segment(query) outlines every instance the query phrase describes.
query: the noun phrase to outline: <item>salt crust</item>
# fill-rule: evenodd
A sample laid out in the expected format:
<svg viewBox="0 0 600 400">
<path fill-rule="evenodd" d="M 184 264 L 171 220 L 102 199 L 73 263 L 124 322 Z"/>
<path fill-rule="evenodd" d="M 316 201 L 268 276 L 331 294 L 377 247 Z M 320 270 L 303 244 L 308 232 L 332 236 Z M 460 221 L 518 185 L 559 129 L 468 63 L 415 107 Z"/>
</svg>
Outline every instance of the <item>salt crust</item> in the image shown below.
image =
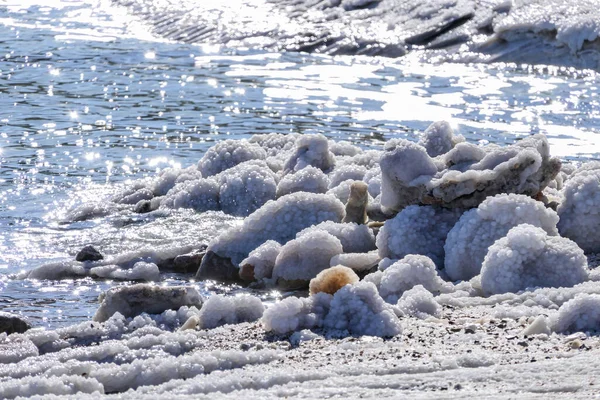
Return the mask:
<svg viewBox="0 0 600 400">
<path fill-rule="evenodd" d="M 501 194 L 489 198 L 479 205 L 477 209 L 470 210 L 464 213 L 448 234 L 444 247 L 445 253 L 445 271 L 452 280 L 467 280 L 479 274 L 485 256 L 489 247 L 497 240 L 505 236 L 511 228 L 524 223 L 543 228 L 549 235 L 557 236 L 558 232 L 556 225 L 559 217 L 553 210 L 545 208 L 544 204 L 524 195 L 508 194 Z"/>
<path fill-rule="evenodd" d="M 490 247 L 485 257 L 481 271 L 481 285 L 485 294 L 493 294 L 511 292 L 515 292 L 531 287 L 563 287 L 576 285 L 588 279 L 587 259 L 581 249 L 575 243 L 568 239 L 556 236 L 549 236 L 543 229 L 527 224 L 521 224 L 511 229 L 506 236 L 498 240 Z"/>
<path fill-rule="evenodd" d="M 254 277 L 256 280 L 260 280 L 264 278 L 271 278 L 276 259 L 281 250 L 282 245 L 273 240 L 269 240 L 264 243 L 249 253 L 248 257 L 240 262 L 240 266 L 249 265 L 254 266 Z"/>
<path fill-rule="evenodd" d="M 159 313 L 167 309 L 177 309 L 183 306 L 198 305 L 202 305 L 202 298 L 196 289 L 191 287 L 163 287 L 144 284 L 139 284 L 135 285 L 113 288 L 102 294 L 99 299 L 101 303 L 99 308 L 94 316 L 95 321 L 105 321 L 115 313 L 118 312 L 127 317 L 133 317 L 144 312 L 154 314 Z"/>
<path fill-rule="evenodd" d="M 574 241 L 587 253 L 596 253 L 600 252 L 600 234 L 598 228 L 600 224 L 600 169 L 594 169 L 594 165 L 586 166 L 588 166 L 574 172 L 565 183 L 561 192 L 563 199 L 557 210 L 560 217 L 558 227 L 560 234 Z"/>
<path fill-rule="evenodd" d="M 325 221 L 300 231 L 295 237 L 299 238 L 307 235 L 311 235 L 315 232 L 320 231 L 324 231 L 334 236 L 339 239 L 342 245 L 344 253 L 365 253 L 375 249 L 375 237 L 371 229 L 365 225 L 353 223 L 338 223 L 331 221 Z"/>
<path fill-rule="evenodd" d="M 203 304 L 199 314 L 199 326 L 203 329 L 212 329 L 227 324 L 235 324 L 243 322 L 252 322 L 257 320 L 262 317 L 264 311 L 264 307 L 260 299 L 254 296 L 248 295 L 233 296 L 213 295 Z"/>
<path fill-rule="evenodd" d="M 209 149 L 198 163 L 198 169 L 201 173 L 203 177 L 207 177 L 215 175 L 245 161 L 254 160 L 263 160 L 267 157 L 265 150 L 259 146 L 246 140 L 235 140 L 229 139 L 217 143 Z"/>
<path fill-rule="evenodd" d="M 277 197 L 296 192 L 324 193 L 327 192 L 329 184 L 329 179 L 325 173 L 321 170 L 312 166 L 308 166 L 298 171 L 285 175 L 278 183 L 276 193 Z"/>
<path fill-rule="evenodd" d="M 461 214 L 460 210 L 450 210 L 429 206 L 418 206 L 414 205 L 405 208 L 393 218 L 386 221 L 377 236 L 377 246 L 380 256 L 396 259 L 400 259 L 409 254 L 417 254 L 424 255 L 432 259 L 438 268 L 444 268 L 444 245 L 448 233 L 459 219 Z"/>
<path fill-rule="evenodd" d="M 415 285 L 414 287 L 404 292 L 398 301 L 397 306 L 405 315 L 412 316 L 423 319 L 427 318 L 431 316 L 440 318 L 442 314 L 442 309 L 439 303 L 437 303 L 432 293 L 422 285 Z"/>
<path fill-rule="evenodd" d="M 225 232 L 210 242 L 208 249 L 224 257 L 229 257 L 233 263 L 238 264 L 253 250 L 268 240 L 274 240 L 283 244 L 294 238 L 297 233 L 303 229 L 324 221 L 340 222 L 345 214 L 344 205 L 332 196 L 300 192 L 287 195 L 274 201 L 270 201 L 245 219 L 239 228 L 233 228 Z"/>
<path fill-rule="evenodd" d="M 320 292 L 306 299 L 291 297 L 283 300 L 268 308 L 263 315 L 262 322 L 265 330 L 280 333 L 292 332 L 304 329 L 321 328 L 344 332 L 348 334 L 380 336 L 395 336 L 401 332 L 400 322 L 390 305 L 386 304 L 377 292 L 376 286 L 368 282 L 360 282 L 354 285 L 347 285 L 332 295 Z"/>
<path fill-rule="evenodd" d="M 318 230 L 311 233 L 300 236 L 296 239 L 290 241 L 283 245 L 276 259 L 272 274 L 272 278 L 276 280 L 282 279 L 287 281 L 300 280 L 308 282 L 323 270 L 329 268 L 330 260 L 333 256 L 343 253 L 342 245 L 339 239 L 325 231 Z"/>
<path fill-rule="evenodd" d="M 368 275 L 363 280 L 374 283 L 378 289 L 382 298 L 389 303 L 396 304 L 404 292 L 409 290 L 418 285 L 422 285 L 426 290 L 436 293 L 452 291 L 453 287 L 452 284 L 445 282 L 438 274 L 435 265 L 432 260 L 425 256 L 417 255 L 409 255 L 400 260 L 389 260 L 390 265 L 386 267 L 384 271 L 378 271 Z"/>
</svg>

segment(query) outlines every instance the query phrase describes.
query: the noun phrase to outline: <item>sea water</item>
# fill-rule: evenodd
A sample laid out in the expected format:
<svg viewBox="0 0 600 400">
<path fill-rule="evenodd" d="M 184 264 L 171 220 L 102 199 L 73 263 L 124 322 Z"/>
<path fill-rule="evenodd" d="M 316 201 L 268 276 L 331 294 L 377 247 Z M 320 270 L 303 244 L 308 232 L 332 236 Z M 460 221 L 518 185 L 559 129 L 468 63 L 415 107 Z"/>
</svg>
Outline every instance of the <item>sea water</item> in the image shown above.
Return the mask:
<svg viewBox="0 0 600 400">
<path fill-rule="evenodd" d="M 39 281 L 18 279 L 20 273 L 48 263 L 70 259 L 87 243 L 112 256 L 144 246 L 185 243 L 199 238 L 206 242 L 240 220 L 220 214 L 199 215 L 183 209 L 167 217 L 149 219 L 132 215 L 105 216 L 88 221 L 64 223 L 64 214 L 70 207 L 108 197 L 130 181 L 155 175 L 165 168 L 194 166 L 209 147 L 219 140 L 246 138 L 255 133 L 320 133 L 334 140 L 345 140 L 365 148 L 381 148 L 384 141 L 397 137 L 413 139 L 433 121 L 446 120 L 470 142 L 507 144 L 536 132 L 548 135 L 552 153 L 572 163 L 597 158 L 600 153 L 600 104 L 597 96 L 600 78 L 597 72 L 553 67 L 503 64 L 481 65 L 424 65 L 406 58 L 335 57 L 294 53 L 268 53 L 252 50 L 169 43 L 150 36 L 146 28 L 123 10 L 104 1 L 90 0 L 75 1 L 9 0 L 0 3 L 0 231 L 0 309 L 29 316 L 36 325 L 53 327 L 90 318 L 97 307 L 97 297 L 102 291 L 125 282 L 94 280 Z M 194 282 L 205 294 L 235 292 L 243 289 L 233 286 Z M 190 278 L 168 273 L 161 284 L 180 284 Z M 275 293 L 261 293 L 266 301 Z"/>
</svg>

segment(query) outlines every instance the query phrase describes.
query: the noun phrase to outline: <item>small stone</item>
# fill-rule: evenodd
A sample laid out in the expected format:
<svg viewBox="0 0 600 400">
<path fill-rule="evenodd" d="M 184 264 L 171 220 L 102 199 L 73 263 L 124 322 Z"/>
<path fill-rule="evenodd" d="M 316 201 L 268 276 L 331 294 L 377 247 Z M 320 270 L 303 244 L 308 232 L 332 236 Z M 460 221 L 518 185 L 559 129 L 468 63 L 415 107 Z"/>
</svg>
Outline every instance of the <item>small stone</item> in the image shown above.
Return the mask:
<svg viewBox="0 0 600 400">
<path fill-rule="evenodd" d="M 240 346 L 240 349 L 243 351 L 248 351 L 251 347 L 252 346 L 246 343 L 242 343 Z"/>
<path fill-rule="evenodd" d="M 92 246 L 90 245 L 86 245 L 76 256 L 76 261 L 82 262 L 87 261 L 95 261 L 102 260 L 104 257 L 101 253 Z"/>
<path fill-rule="evenodd" d="M 191 253 L 179 255 L 174 258 L 173 263 L 173 270 L 177 272 L 184 273 L 196 273 L 201 264 L 203 258 L 206 253 L 206 247 L 198 250 L 191 251 Z"/>
<path fill-rule="evenodd" d="M 5 333 L 9 334 L 16 333 L 23 333 L 32 327 L 31 323 L 25 318 L 15 314 L 0 311 L 0 333 Z"/>
</svg>

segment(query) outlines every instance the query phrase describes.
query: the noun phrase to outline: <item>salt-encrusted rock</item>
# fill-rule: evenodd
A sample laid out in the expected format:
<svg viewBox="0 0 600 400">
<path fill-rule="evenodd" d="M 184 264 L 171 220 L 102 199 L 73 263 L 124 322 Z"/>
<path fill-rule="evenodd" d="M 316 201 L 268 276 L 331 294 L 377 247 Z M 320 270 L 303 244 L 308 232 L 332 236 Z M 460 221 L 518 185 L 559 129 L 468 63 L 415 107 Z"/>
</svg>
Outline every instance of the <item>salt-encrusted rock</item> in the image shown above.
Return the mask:
<svg viewBox="0 0 600 400">
<path fill-rule="evenodd" d="M 353 285 L 346 285 L 335 293 L 331 302 L 329 311 L 323 321 L 323 328 L 345 332 L 356 335 L 364 335 L 384 337 L 391 337 L 400 334 L 402 330 L 399 320 L 392 308 L 378 295 L 377 288 L 370 282 L 359 282 Z"/>
<path fill-rule="evenodd" d="M 565 183 L 562 192 L 563 199 L 557 210 L 560 219 L 558 226 L 560 234 L 574 241 L 587 253 L 600 253 L 600 169 L 596 169 L 593 165 L 589 166 L 586 165 L 573 173 Z"/>
<path fill-rule="evenodd" d="M 282 245 L 273 240 L 269 240 L 257 248 L 251 251 L 248 257 L 241 261 L 239 274 L 241 279 L 245 281 L 250 281 L 259 280 L 272 277 L 272 272 L 277 257 L 281 250 Z"/>
<path fill-rule="evenodd" d="M 436 157 L 448 152 L 457 144 L 465 140 L 462 135 L 455 136 L 453 131 L 449 123 L 445 121 L 439 121 L 431 124 L 424 132 L 418 143 L 425 148 L 430 157 Z"/>
<path fill-rule="evenodd" d="M 245 140 L 233 140 L 229 139 L 218 143 L 209 149 L 198 163 L 198 169 L 202 174 L 203 177 L 208 177 L 219 173 L 245 161 L 258 159 L 263 161 L 266 157 L 266 151 L 258 145 Z"/>
<path fill-rule="evenodd" d="M 272 274 L 272 278 L 276 280 L 277 285 L 285 289 L 294 289 L 307 287 L 310 280 L 323 270 L 329 268 L 330 259 L 334 256 L 342 253 L 343 249 L 340 240 L 334 236 L 322 230 L 315 230 L 304 234 L 295 239 L 288 242 L 282 247 L 276 259 Z"/>
<path fill-rule="evenodd" d="M 276 198 L 277 178 L 275 174 L 264 161 L 256 160 L 241 163 L 220 173 L 216 178 L 220 185 L 219 192 L 219 201 L 222 211 L 228 214 L 239 216 L 247 216 L 265 204 L 268 200 L 272 200 Z"/>
<path fill-rule="evenodd" d="M 363 180 L 368 186 L 368 191 L 370 195 L 374 198 L 378 197 L 381 192 L 381 169 L 378 165 L 368 171 L 363 178 Z"/>
<path fill-rule="evenodd" d="M 585 331 L 600 332 L 600 295 L 596 294 L 592 294 L 580 293 L 570 300 L 566 302 L 559 308 L 558 312 L 550 318 L 549 324 L 552 331 L 560 333 Z"/>
<path fill-rule="evenodd" d="M 218 268 L 210 268 L 208 254 L 213 253 L 213 262 L 215 255 L 221 259 L 229 259 L 229 264 L 236 268 L 243 259 L 247 257 L 250 252 L 269 240 L 274 240 L 280 243 L 285 243 L 294 238 L 297 233 L 306 227 L 330 220 L 339 223 L 343 218 L 345 213 L 343 204 L 333 197 L 326 195 L 299 192 L 284 196 L 277 200 L 268 202 L 262 207 L 245 219 L 241 226 L 230 229 L 211 241 L 207 250 L 207 254 L 204 258 L 196 276 L 199 279 L 219 279 L 219 273 Z M 229 273 L 223 273 L 223 279 L 227 279 Z M 240 277 L 236 272 L 235 276 Z"/>
<path fill-rule="evenodd" d="M 76 261 L 82 262 L 87 261 L 95 261 L 102 260 L 104 257 L 100 252 L 91 245 L 86 245 L 76 256 Z"/>
<path fill-rule="evenodd" d="M 553 210 L 545 208 L 544 204 L 524 195 L 508 194 L 502 194 L 487 199 L 476 209 L 470 210 L 463 214 L 448 234 L 444 247 L 445 253 L 445 271 L 452 280 L 468 280 L 480 273 L 482 263 L 489 247 L 497 240 L 505 236 L 511 228 L 524 223 L 540 227 L 550 235 L 556 236 L 558 232 L 556 225 L 559 217 Z"/>
<path fill-rule="evenodd" d="M 99 300 L 101 303 L 93 318 L 96 321 L 102 322 L 108 320 L 114 313 L 118 312 L 126 317 L 133 317 L 142 313 L 155 314 L 159 314 L 166 310 L 173 309 L 178 309 L 183 306 L 195 306 L 199 308 L 202 304 L 202 298 L 196 289 L 192 287 L 164 287 L 145 284 L 136 284 L 136 285 L 112 288 L 100 295 Z"/>
<path fill-rule="evenodd" d="M 289 297 L 270 307 L 266 310 L 261 321 L 265 330 L 281 334 L 308 329 L 320 328 L 328 332 L 332 331 L 349 335 L 365 335 L 387 337 L 398 335 L 402 331 L 399 319 L 394 312 L 391 305 L 387 305 L 378 294 L 376 288 L 372 283 L 364 282 L 359 282 L 353 285 L 346 285 L 336 292 L 333 296 L 323 292 L 318 293 L 305 299 Z"/>
<path fill-rule="evenodd" d="M 278 156 L 282 154 L 291 154 L 295 148 L 296 141 L 300 135 L 298 134 L 290 134 L 270 133 L 268 134 L 258 134 L 252 135 L 249 141 L 258 145 L 264 149 L 269 157 Z"/>
<path fill-rule="evenodd" d="M 481 287 L 487 295 L 517 291 L 532 287 L 566 287 L 573 286 L 587 280 L 588 276 L 587 259 L 577 244 L 568 239 L 557 236 L 549 236 L 543 229 L 526 224 L 522 224 L 511 229 L 504 238 L 499 239 L 490 247 L 485 257 L 481 271 Z"/>
<path fill-rule="evenodd" d="M 377 266 L 381 258 L 376 251 L 365 253 L 346 253 L 335 256 L 330 260 L 330 266 L 342 265 L 351 269 L 358 273 L 365 273 Z"/>
<path fill-rule="evenodd" d="M 442 307 L 435 299 L 432 293 L 426 289 L 421 285 L 417 285 L 403 293 L 397 304 L 398 308 L 406 315 L 413 316 L 422 319 L 432 316 L 436 317 L 440 317 L 442 313 Z"/>
<path fill-rule="evenodd" d="M 299 136 L 296 142 L 296 150 L 287 161 L 283 171 L 284 175 L 293 172 L 298 171 L 310 165 L 320 169 L 325 172 L 329 172 L 335 165 L 335 157 L 329 150 L 329 144 L 327 138 L 319 133 L 314 135 L 303 135 Z"/>
<path fill-rule="evenodd" d="M 32 324 L 24 317 L 14 314 L 6 312 L 0 311 L 0 334 L 3 333 L 9 334 L 16 333 L 22 333 L 33 327 Z"/>
<path fill-rule="evenodd" d="M 375 236 L 369 227 L 365 225 L 360 225 L 356 223 L 338 223 L 331 221 L 326 221 L 300 231 L 296 236 L 298 238 L 311 234 L 316 231 L 324 231 L 338 238 L 342 244 L 344 253 L 365 253 L 375 249 Z"/>
<path fill-rule="evenodd" d="M 233 296 L 225 296 L 216 294 L 210 297 L 203 305 L 200 311 L 199 318 L 199 325 L 201 329 L 212 329 L 227 324 L 236 324 L 244 322 L 252 322 L 261 318 L 264 311 L 264 307 L 260 299 L 254 296 L 249 295 Z"/>
<path fill-rule="evenodd" d="M 387 302 L 395 305 L 404 292 L 411 289 L 417 285 L 421 285 L 427 290 L 433 293 L 447 292 L 452 291 L 452 284 L 446 282 L 439 276 L 435 265 L 432 260 L 425 256 L 417 255 L 409 255 L 400 260 L 388 260 L 385 266 L 385 270 L 376 272 L 368 275 L 364 278 L 365 281 L 374 283 L 377 287 L 382 298 Z"/>
<path fill-rule="evenodd" d="M 154 263 L 139 261 L 134 264 L 131 268 L 123 268 L 117 265 L 111 264 L 94 267 L 89 270 L 89 274 L 91 277 L 98 278 L 123 280 L 132 281 L 160 281 L 160 274 L 159 267 Z"/>
<path fill-rule="evenodd" d="M 196 273 L 206 252 L 206 245 L 202 248 L 198 249 L 186 254 L 182 254 L 175 257 L 173 261 L 173 269 L 175 272 L 186 273 Z"/>
<path fill-rule="evenodd" d="M 320 292 L 328 293 L 333 295 L 341 288 L 348 284 L 356 284 L 359 280 L 358 275 L 351 269 L 341 265 L 337 265 L 326 269 L 320 272 L 315 278 L 311 279 L 309 286 L 309 290 L 310 296 Z"/>
<path fill-rule="evenodd" d="M 351 142 L 345 141 L 329 140 L 329 147 L 331 152 L 336 156 L 354 156 L 362 152 L 361 148 L 352 144 Z"/>
<path fill-rule="evenodd" d="M 418 254 L 426 256 L 432 259 L 438 268 L 444 268 L 444 243 L 449 232 L 461 216 L 461 210 L 451 210 L 430 206 L 418 206 L 414 205 L 407 207 L 391 219 L 386 221 L 377 236 L 376 242 L 381 258 L 400 259 L 410 254 Z"/>
<path fill-rule="evenodd" d="M 491 146 L 482 159 L 471 162 L 462 162 L 457 166 L 455 157 L 451 157 L 451 162 L 446 164 L 440 163 L 448 158 L 432 160 L 423 147 L 406 140 L 391 140 L 385 144 L 385 154 L 381 157 L 382 180 L 382 206 L 392 210 L 398 211 L 409 205 L 418 204 L 435 204 L 455 208 L 469 208 L 478 206 L 487 197 L 502 193 L 515 193 L 536 196 L 559 173 L 561 163 L 557 158 L 550 158 L 549 147 L 546 137 L 542 135 L 533 135 L 511 146 L 501 147 Z"/>
<path fill-rule="evenodd" d="M 160 206 L 162 201 L 164 200 L 165 196 L 161 196 L 159 197 L 155 197 L 149 200 L 142 200 L 137 203 L 134 207 L 134 212 L 141 214 L 148 213 L 157 210 Z"/>
<path fill-rule="evenodd" d="M 342 182 L 348 180 L 362 181 L 364 177 L 367 172 L 367 168 L 363 166 L 355 164 L 348 164 L 337 167 L 330 175 L 330 180 L 329 189 L 333 188 L 337 186 Z"/>
<path fill-rule="evenodd" d="M 201 212 L 212 210 L 220 210 L 219 195 L 219 184 L 213 179 L 196 179 L 179 183 L 172 188 L 163 198 L 160 203 L 162 207 L 174 209 L 179 208 L 190 208 L 196 211 Z"/>
<path fill-rule="evenodd" d="M 308 166 L 298 171 L 285 175 L 279 182 L 277 186 L 277 190 L 276 194 L 278 198 L 291 193 L 298 192 L 323 193 L 327 192 L 329 184 L 329 179 L 325 173 L 321 170 L 312 166 Z"/>
</svg>

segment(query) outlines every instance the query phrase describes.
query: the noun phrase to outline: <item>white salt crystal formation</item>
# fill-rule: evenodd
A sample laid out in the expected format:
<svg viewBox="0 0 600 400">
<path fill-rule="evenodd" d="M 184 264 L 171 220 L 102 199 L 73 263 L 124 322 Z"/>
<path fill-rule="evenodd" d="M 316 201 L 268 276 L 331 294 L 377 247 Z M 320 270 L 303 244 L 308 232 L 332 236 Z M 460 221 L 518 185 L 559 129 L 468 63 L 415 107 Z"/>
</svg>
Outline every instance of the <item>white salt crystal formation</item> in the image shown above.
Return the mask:
<svg viewBox="0 0 600 400">
<path fill-rule="evenodd" d="M 254 160 L 263 160 L 267 157 L 264 149 L 258 145 L 245 140 L 235 140 L 229 139 L 220 142 L 209 148 L 202 158 L 198 163 L 198 169 L 204 178 L 215 175 L 245 161 Z"/>
<path fill-rule="evenodd" d="M 263 313 L 262 324 L 266 331 L 282 334 L 308 329 L 322 329 L 326 332 L 340 332 L 346 335 L 367 335 L 385 337 L 395 336 L 401 333 L 400 321 L 389 304 L 385 303 L 379 295 L 375 286 L 368 282 L 359 282 L 353 285 L 345 285 L 333 295 L 321 292 L 304 299 L 293 297 L 289 297 L 270 307 Z"/>
<path fill-rule="evenodd" d="M 245 219 L 241 226 L 233 228 L 225 232 L 210 242 L 205 256 L 196 276 L 199 279 L 232 279 L 239 278 L 239 273 L 237 269 L 241 261 L 247 257 L 250 252 L 258 247 L 268 240 L 274 240 L 281 244 L 285 244 L 304 228 L 329 220 L 339 223 L 343 218 L 345 213 L 343 204 L 333 197 L 323 194 L 316 194 L 299 192 L 284 196 L 274 201 L 270 201 Z M 223 267 L 228 262 L 229 267 Z"/>
<path fill-rule="evenodd" d="M 251 295 L 229 296 L 217 295 L 213 295 L 203 304 L 199 314 L 199 325 L 201 329 L 211 329 L 228 324 L 236 324 L 244 322 L 252 322 L 261 318 L 264 311 L 264 307 L 260 299 Z"/>
<path fill-rule="evenodd" d="M 541 228 L 526 224 L 522 224 L 511 229 L 506 236 L 496 241 L 490 248 L 483 262 L 481 273 L 481 285 L 484 292 L 489 295 L 517 291 L 533 287 L 566 287 L 573 286 L 587 280 L 588 276 L 587 259 L 577 244 L 568 239 L 557 236 L 550 236 Z"/>
<path fill-rule="evenodd" d="M 244 280 L 249 281 L 260 280 L 265 278 L 270 279 L 272 276 L 272 272 L 275 265 L 275 261 L 281 250 L 281 244 L 273 240 L 269 240 L 264 243 L 249 253 L 248 257 L 240 262 L 240 277 Z"/>
<path fill-rule="evenodd" d="M 435 204 L 455 208 L 471 208 L 477 206 L 488 197 L 501 193 L 516 193 L 534 196 L 541 192 L 560 170 L 560 160 L 550 157 L 547 139 L 542 135 L 533 135 L 511 146 L 501 147 L 490 146 L 483 158 L 455 164 L 455 160 L 444 165 L 445 156 L 434 160 L 427 153 L 424 147 L 407 140 L 392 140 L 386 143 L 385 152 L 381 159 L 382 181 L 382 190 L 381 205 L 388 209 L 398 211 L 411 204 Z M 475 152 L 469 152 L 468 156 L 475 156 Z"/>
<path fill-rule="evenodd" d="M 228 214 L 239 216 L 246 216 L 257 210 L 269 200 L 275 200 L 277 184 L 277 178 L 275 174 L 267 165 L 264 161 L 253 160 L 241 163 L 220 173 L 217 178 L 220 186 L 219 193 L 219 200 L 222 211 Z"/>
<path fill-rule="evenodd" d="M 341 183 L 347 180 L 355 180 L 362 181 L 368 169 L 363 166 L 355 164 L 347 164 L 335 168 L 330 175 L 330 180 L 329 189 L 333 188 L 337 186 Z"/>
<path fill-rule="evenodd" d="M 314 135 L 303 135 L 298 137 L 296 141 L 296 150 L 287 161 L 284 166 L 283 175 L 298 171 L 308 166 L 312 166 L 320 169 L 325 172 L 329 172 L 335 165 L 335 156 L 329 150 L 329 143 L 326 137 L 320 134 Z"/>
<path fill-rule="evenodd" d="M 452 284 L 445 282 L 438 274 L 435 265 L 432 260 L 425 256 L 417 255 L 409 255 L 400 260 L 396 261 L 386 267 L 384 271 L 380 271 L 367 275 L 364 280 L 370 282 L 374 283 L 377 287 L 382 298 L 387 302 L 395 305 L 404 292 L 409 290 L 418 285 L 422 285 L 427 291 L 435 293 L 448 292 L 452 290 Z"/>
<path fill-rule="evenodd" d="M 271 278 L 275 279 L 278 286 L 285 289 L 293 289 L 307 287 L 311 279 L 317 276 L 318 273 L 328 268 L 332 257 L 343 252 L 342 244 L 338 238 L 322 230 L 315 230 L 298 237 L 298 238 L 287 242 L 281 249 L 277 257 Z"/>
<path fill-rule="evenodd" d="M 325 221 L 300 231 L 295 237 L 299 238 L 317 231 L 324 231 L 334 236 L 339 239 L 342 245 L 344 253 L 365 253 L 375 249 L 375 237 L 371 229 L 367 226 L 354 223 L 339 223 L 331 221 Z"/>
<path fill-rule="evenodd" d="M 166 310 L 173 309 L 178 309 L 183 306 L 200 306 L 202 303 L 202 298 L 196 289 L 192 287 L 163 287 L 146 284 L 138 284 L 130 286 L 112 288 L 101 294 L 99 299 L 101 303 L 93 318 L 96 321 L 102 322 L 108 320 L 111 316 L 117 312 L 126 317 L 133 317 L 142 313 L 155 314 L 159 314 Z"/>
<path fill-rule="evenodd" d="M 436 157 L 448 152 L 457 144 L 465 141 L 462 135 L 455 135 L 449 123 L 445 121 L 439 121 L 433 123 L 425 130 L 418 143 L 423 146 L 430 157 Z"/>
<path fill-rule="evenodd" d="M 89 276 L 107 279 L 129 280 L 160 281 L 160 272 L 158 266 L 154 263 L 139 261 L 134 264 L 132 268 L 122 268 L 119 266 L 113 264 L 94 267 L 89 270 Z"/>
<path fill-rule="evenodd" d="M 600 332 L 600 295 L 594 294 L 579 293 L 572 299 L 564 303 L 559 309 L 557 313 L 551 316 L 550 321 L 550 326 L 553 331 L 560 333 L 585 331 Z"/>
<path fill-rule="evenodd" d="M 210 210 L 220 210 L 219 195 L 219 185 L 214 179 L 197 179 L 189 180 L 177 184 L 160 200 L 160 206 L 171 209 L 184 208 L 189 208 L 198 212 L 202 212 Z"/>
<path fill-rule="evenodd" d="M 410 254 L 418 254 L 426 256 L 432 259 L 438 268 L 444 268 L 444 245 L 448 233 L 459 219 L 461 214 L 460 210 L 451 210 L 430 206 L 421 206 L 413 205 L 405 208 L 393 218 L 386 221 L 378 233 L 376 242 L 380 257 L 385 258 L 400 259 Z"/>
<path fill-rule="evenodd" d="M 286 175 L 278 182 L 276 194 L 278 198 L 288 194 L 298 192 L 323 193 L 327 192 L 329 184 L 329 179 L 325 173 L 320 169 L 312 166 L 308 166 L 298 171 Z"/>
<path fill-rule="evenodd" d="M 365 253 L 348 253 L 340 254 L 331 258 L 330 262 L 330 266 L 334 266 L 339 265 L 345 266 L 357 272 L 364 272 L 369 270 L 373 268 L 378 264 L 381 259 L 379 255 L 376 251 Z"/>
<path fill-rule="evenodd" d="M 557 210 L 560 220 L 558 224 L 558 228 L 561 235 L 574 241 L 587 253 L 600 253 L 600 169 L 596 169 L 594 163 L 589 163 L 573 173 L 565 183 L 562 192 L 563 199 Z"/>
<path fill-rule="evenodd" d="M 426 289 L 421 285 L 417 285 L 403 293 L 397 304 L 398 308 L 406 315 L 422 319 L 425 319 L 431 316 L 436 317 L 440 317 L 442 313 L 442 307 L 435 299 L 432 293 Z"/>
<path fill-rule="evenodd" d="M 445 271 L 451 280 L 469 280 L 480 273 L 482 264 L 489 247 L 497 240 L 505 236 L 511 228 L 521 224 L 528 224 L 542 228 L 548 235 L 555 236 L 559 234 L 556 225 L 558 221 L 558 215 L 553 210 L 545 208 L 544 204 L 524 195 L 510 194 L 502 194 L 489 198 L 480 204 L 478 208 L 465 212 L 448 234 L 444 247 L 445 253 Z"/>
</svg>

